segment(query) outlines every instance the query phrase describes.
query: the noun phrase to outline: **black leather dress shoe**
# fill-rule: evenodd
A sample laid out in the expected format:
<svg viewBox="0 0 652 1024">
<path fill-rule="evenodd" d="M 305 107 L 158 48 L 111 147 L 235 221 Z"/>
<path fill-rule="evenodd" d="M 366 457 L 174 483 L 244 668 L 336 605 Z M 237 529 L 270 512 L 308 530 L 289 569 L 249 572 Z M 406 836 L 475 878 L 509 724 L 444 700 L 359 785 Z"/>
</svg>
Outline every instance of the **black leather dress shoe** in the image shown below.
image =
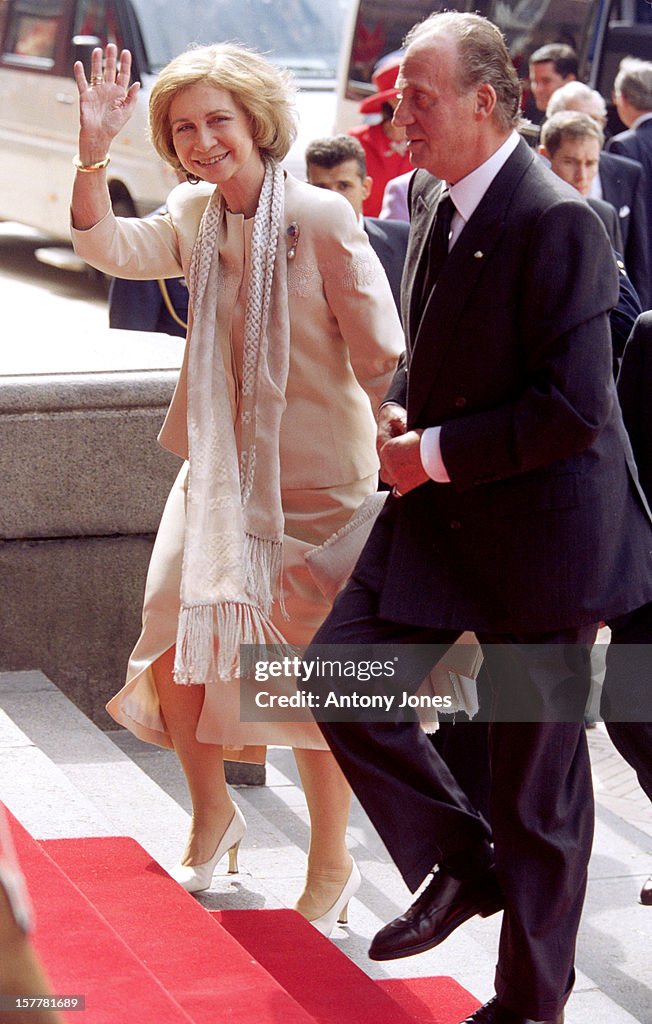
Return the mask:
<svg viewBox="0 0 652 1024">
<path fill-rule="evenodd" d="M 405 913 L 388 924 L 377 933 L 372 942 L 368 954 L 371 959 L 380 961 L 405 957 L 425 951 L 439 944 L 457 927 L 476 914 L 486 917 L 502 909 L 503 901 L 493 867 L 479 875 L 464 879 L 456 879 L 443 869 L 438 870 L 429 884 Z"/>
<path fill-rule="evenodd" d="M 502 1006 L 496 996 L 464 1020 L 461 1024 L 564 1024 L 564 1012 L 552 1020 L 538 1021 L 524 1017 Z"/>
<path fill-rule="evenodd" d="M 646 906 L 652 906 L 652 875 L 644 884 L 640 893 L 640 903 Z"/>
</svg>

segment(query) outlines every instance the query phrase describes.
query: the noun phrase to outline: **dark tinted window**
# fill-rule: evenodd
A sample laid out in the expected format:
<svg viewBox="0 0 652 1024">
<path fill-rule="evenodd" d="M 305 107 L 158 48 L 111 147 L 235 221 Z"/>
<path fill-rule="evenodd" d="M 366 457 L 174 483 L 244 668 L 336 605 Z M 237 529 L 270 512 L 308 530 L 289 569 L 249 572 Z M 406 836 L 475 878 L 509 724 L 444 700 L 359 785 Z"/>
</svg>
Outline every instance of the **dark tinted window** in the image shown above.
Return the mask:
<svg viewBox="0 0 652 1024">
<path fill-rule="evenodd" d="M 3 57 L 6 63 L 24 64 L 44 68 L 51 68 L 54 64 L 58 31 L 63 14 L 63 3 L 59 0 L 21 0 L 11 8 L 8 21 Z"/>
</svg>

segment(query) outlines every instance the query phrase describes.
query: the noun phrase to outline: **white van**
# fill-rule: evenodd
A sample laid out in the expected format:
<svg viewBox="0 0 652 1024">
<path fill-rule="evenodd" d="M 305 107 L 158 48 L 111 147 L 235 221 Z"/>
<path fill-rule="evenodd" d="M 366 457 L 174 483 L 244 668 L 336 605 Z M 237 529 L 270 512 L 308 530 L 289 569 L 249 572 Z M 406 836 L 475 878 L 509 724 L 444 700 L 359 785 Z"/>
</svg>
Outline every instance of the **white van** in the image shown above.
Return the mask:
<svg viewBox="0 0 652 1024">
<path fill-rule="evenodd" d="M 82 59 L 88 69 L 91 49 L 111 41 L 133 53 L 133 77 L 143 83 L 136 113 L 113 145 L 108 180 L 114 208 L 122 215 L 143 215 L 162 203 L 176 182 L 173 171 L 161 162 L 147 139 L 146 117 L 149 89 L 159 69 L 190 44 L 232 41 L 250 45 L 295 73 L 300 89 L 297 102 L 301 134 L 286 162 L 295 175 L 304 176 L 303 152 L 309 139 L 331 133 L 334 125 L 336 76 L 344 23 L 351 0 L 176 0 L 0 0 L 0 219 L 22 222 L 57 240 L 69 240 L 69 203 L 78 130 L 78 100 L 72 70 L 75 59 Z"/>
<path fill-rule="evenodd" d="M 649 0 L 472 0 L 438 3 L 433 0 L 354 0 L 349 16 L 338 82 L 336 129 L 343 132 L 360 121 L 358 103 L 372 92 L 371 75 L 376 64 L 384 55 L 399 49 L 408 30 L 432 12 L 442 9 L 479 13 L 493 21 L 504 34 L 516 68 L 524 84 L 525 113 L 529 113 L 528 58 L 539 47 L 548 42 L 564 42 L 574 47 L 579 56 L 580 78 L 599 90 L 609 103 L 618 64 L 625 55 L 632 55 L 648 60 L 652 54 L 652 5 Z M 612 111 L 611 129 L 622 130 L 613 120 Z"/>
</svg>

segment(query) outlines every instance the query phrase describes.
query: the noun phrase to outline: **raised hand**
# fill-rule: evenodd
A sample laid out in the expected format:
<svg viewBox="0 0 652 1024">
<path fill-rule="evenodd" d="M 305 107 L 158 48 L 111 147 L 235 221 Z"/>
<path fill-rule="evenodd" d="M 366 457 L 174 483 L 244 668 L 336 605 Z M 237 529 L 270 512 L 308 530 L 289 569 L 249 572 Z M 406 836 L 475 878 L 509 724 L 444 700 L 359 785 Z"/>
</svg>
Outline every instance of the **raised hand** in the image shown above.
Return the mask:
<svg viewBox="0 0 652 1024">
<path fill-rule="evenodd" d="M 80 157 L 92 159 L 102 158 L 108 151 L 110 144 L 132 115 L 140 83 L 129 84 L 131 69 L 131 52 L 123 49 L 118 60 L 116 44 L 107 44 L 105 55 L 99 47 L 93 50 L 91 58 L 91 75 L 89 84 L 81 61 L 75 62 L 74 75 L 80 98 Z"/>
</svg>

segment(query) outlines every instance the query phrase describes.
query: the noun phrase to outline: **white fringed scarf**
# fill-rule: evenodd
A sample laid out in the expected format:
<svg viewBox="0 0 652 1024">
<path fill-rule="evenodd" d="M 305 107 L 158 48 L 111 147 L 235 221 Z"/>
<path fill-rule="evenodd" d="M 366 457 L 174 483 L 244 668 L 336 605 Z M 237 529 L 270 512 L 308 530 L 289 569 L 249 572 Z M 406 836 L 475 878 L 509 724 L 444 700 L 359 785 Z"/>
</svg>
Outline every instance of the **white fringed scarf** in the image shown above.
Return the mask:
<svg viewBox="0 0 652 1024">
<path fill-rule="evenodd" d="M 192 254 L 189 281 L 193 318 L 188 357 L 188 408 L 189 476 L 179 618 L 174 675 L 179 683 L 210 683 L 231 678 L 238 670 L 240 644 L 284 644 L 283 637 L 270 620 L 272 604 L 279 591 L 282 560 L 283 514 L 281 505 L 279 439 L 289 361 L 289 327 L 286 254 L 283 247 L 284 173 L 277 165 L 268 162 L 253 226 L 250 275 L 246 302 L 241 396 L 238 412 L 242 446 L 238 455 L 222 347 L 216 331 L 220 280 L 218 242 L 225 209 L 221 195 L 216 188 L 203 215 Z"/>
</svg>

